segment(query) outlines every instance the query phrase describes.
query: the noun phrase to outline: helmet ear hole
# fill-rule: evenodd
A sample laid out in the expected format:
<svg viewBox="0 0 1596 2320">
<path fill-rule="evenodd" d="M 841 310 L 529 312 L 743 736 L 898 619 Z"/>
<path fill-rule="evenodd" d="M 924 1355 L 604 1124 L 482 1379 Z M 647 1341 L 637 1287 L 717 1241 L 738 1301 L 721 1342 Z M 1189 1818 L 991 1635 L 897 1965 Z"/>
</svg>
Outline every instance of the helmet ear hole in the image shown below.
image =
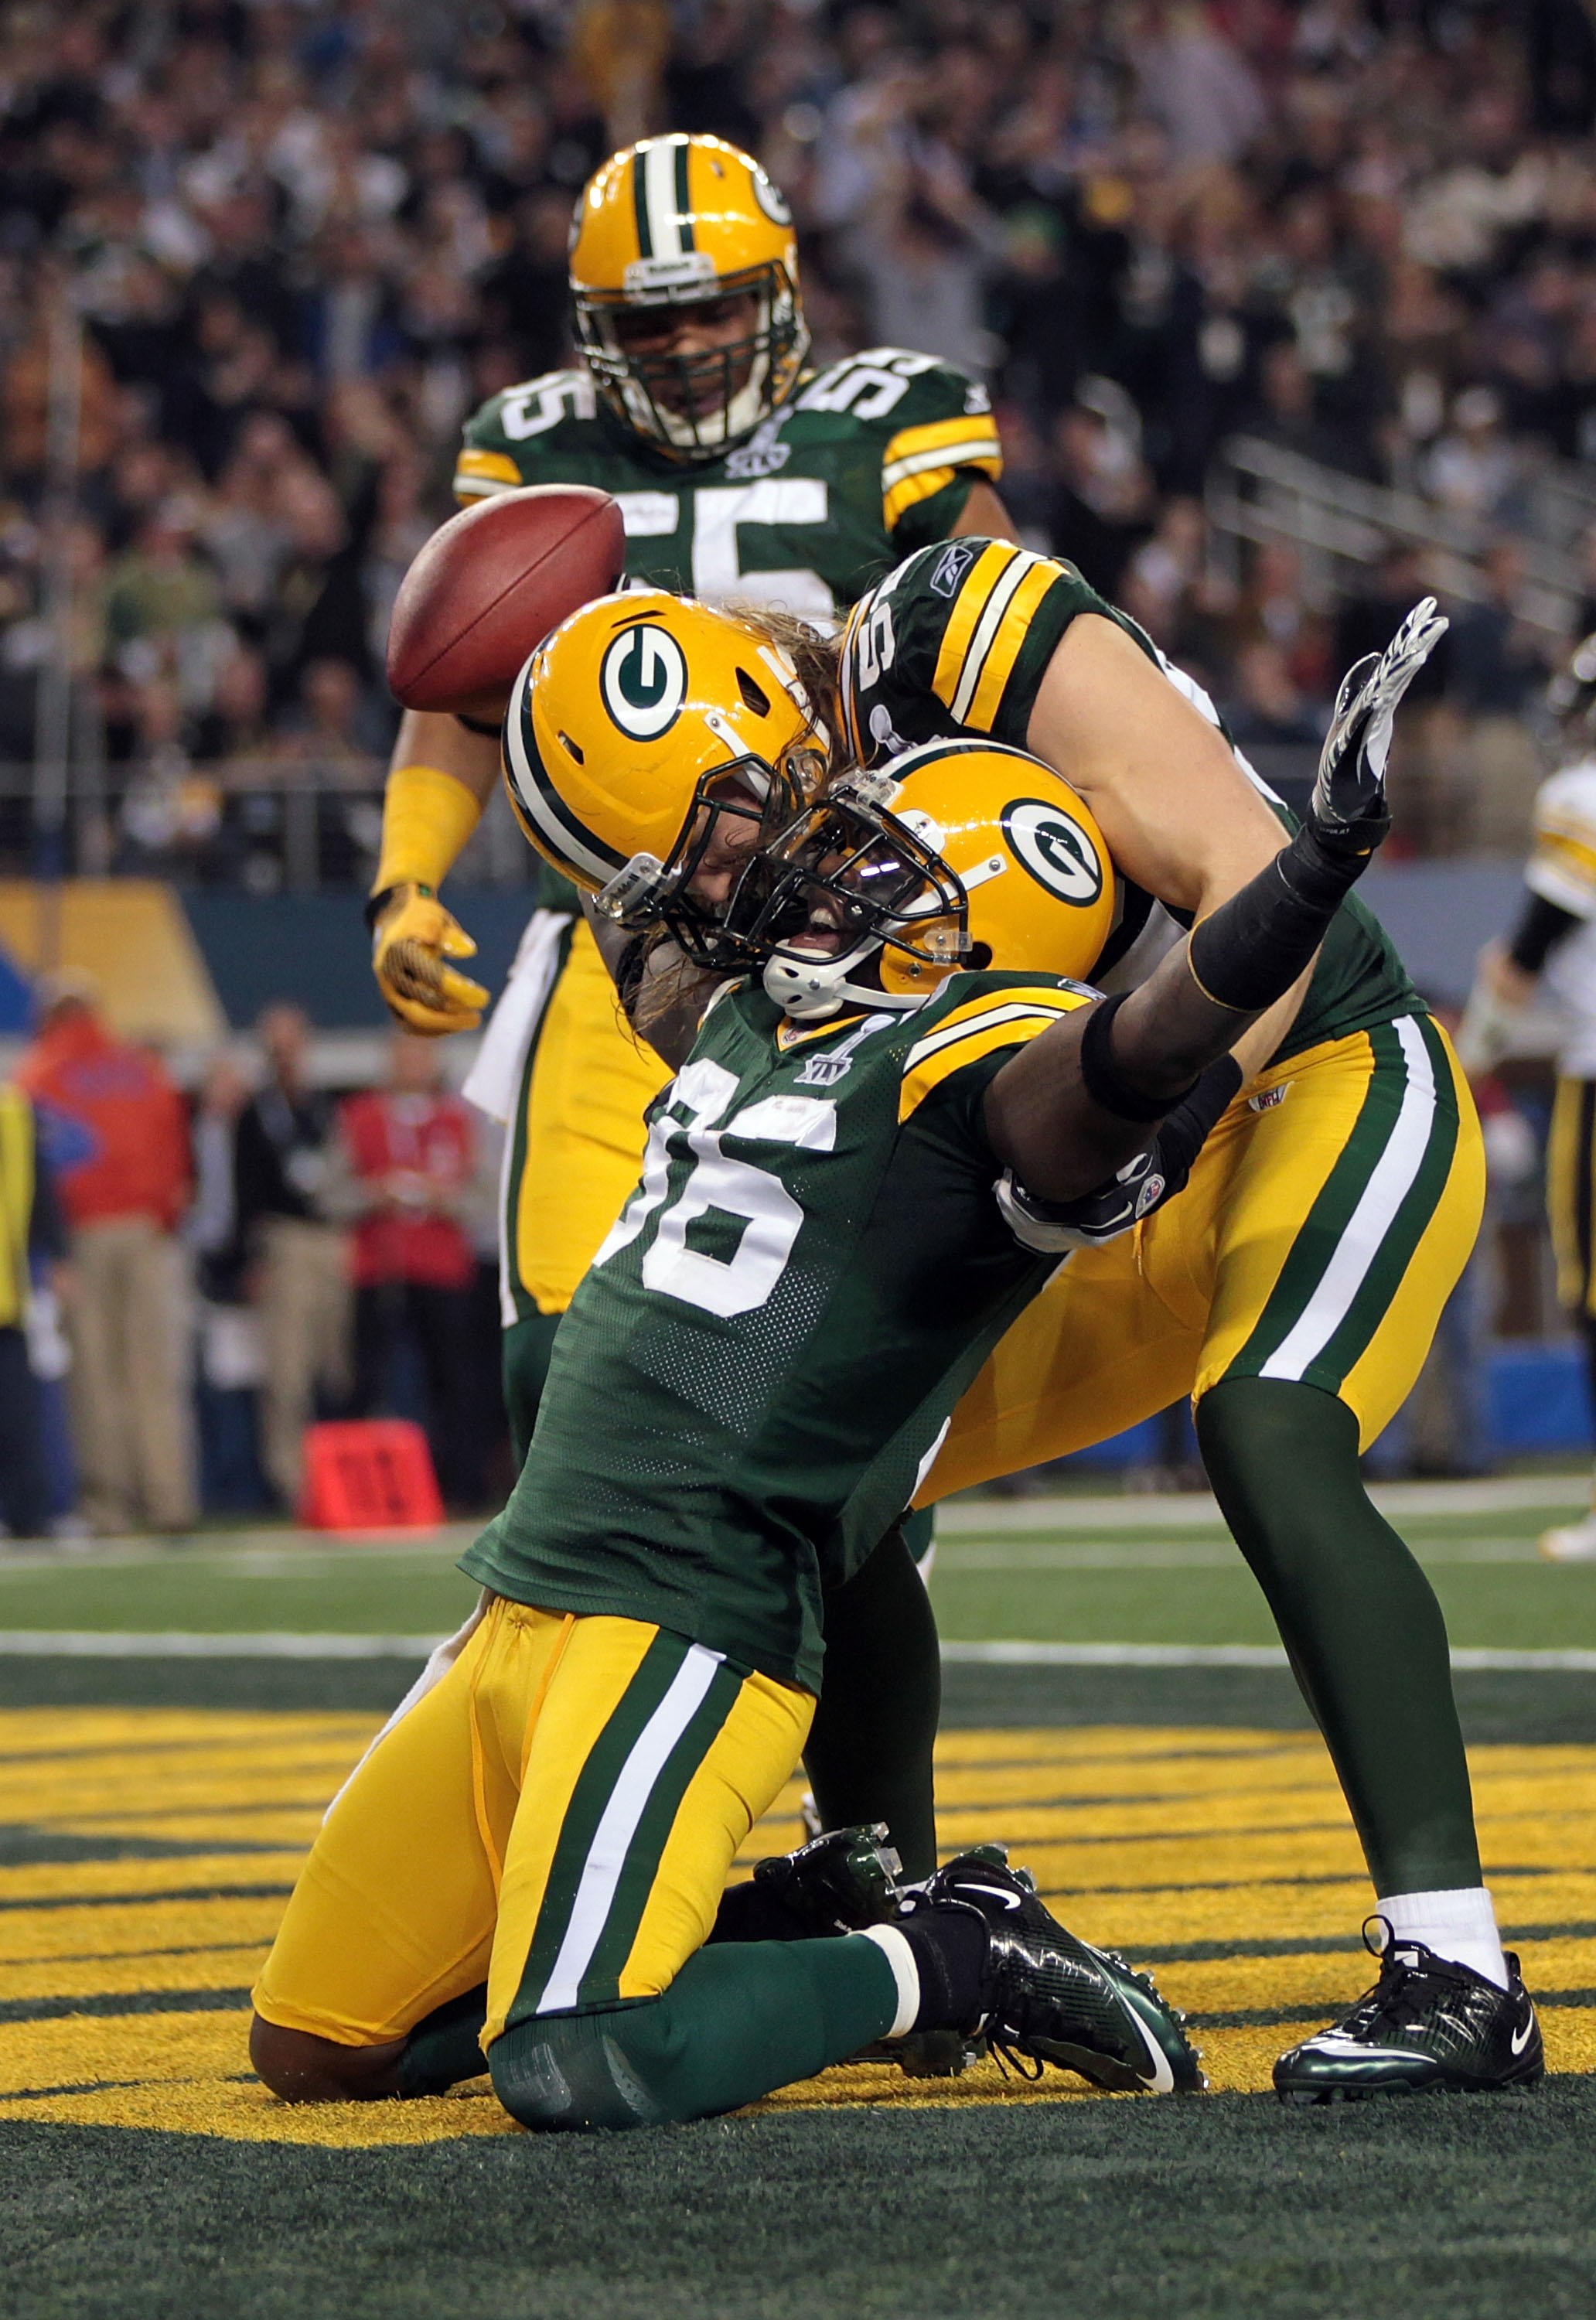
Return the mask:
<svg viewBox="0 0 1596 2320">
<path fill-rule="evenodd" d="M 991 946 L 983 940 L 975 940 L 971 943 L 969 950 L 963 964 L 966 969 L 977 972 L 984 971 L 991 966 L 993 956 Z"/>
<path fill-rule="evenodd" d="M 743 702 L 751 712 L 762 717 L 770 715 L 771 704 L 769 697 L 748 671 L 739 666 L 736 672 L 739 690 Z"/>
</svg>

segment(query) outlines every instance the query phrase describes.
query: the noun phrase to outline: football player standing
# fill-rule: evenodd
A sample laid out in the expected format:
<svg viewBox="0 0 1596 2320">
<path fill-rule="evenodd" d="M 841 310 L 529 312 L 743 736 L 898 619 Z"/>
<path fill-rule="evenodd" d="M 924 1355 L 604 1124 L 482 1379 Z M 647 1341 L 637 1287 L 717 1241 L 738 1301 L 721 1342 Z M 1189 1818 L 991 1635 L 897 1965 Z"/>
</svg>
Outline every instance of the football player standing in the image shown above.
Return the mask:
<svg viewBox="0 0 1596 2320">
<path fill-rule="evenodd" d="M 1546 707 L 1558 734 L 1564 760 L 1537 793 L 1521 915 L 1510 938 L 1485 950 L 1459 1034 L 1459 1053 L 1471 1071 L 1488 1070 L 1506 1050 L 1514 1018 L 1530 1002 L 1541 980 L 1564 1017 L 1547 1155 L 1546 1200 L 1556 1264 L 1558 1300 L 1581 1329 L 1596 1400 L 1596 1260 L 1592 1248 L 1592 1221 L 1596 1217 L 1596 634 L 1583 638 L 1546 688 Z M 1586 1518 L 1546 1531 L 1540 1542 L 1541 1554 L 1558 1563 L 1596 1561 L 1595 1509 Z"/>
</svg>

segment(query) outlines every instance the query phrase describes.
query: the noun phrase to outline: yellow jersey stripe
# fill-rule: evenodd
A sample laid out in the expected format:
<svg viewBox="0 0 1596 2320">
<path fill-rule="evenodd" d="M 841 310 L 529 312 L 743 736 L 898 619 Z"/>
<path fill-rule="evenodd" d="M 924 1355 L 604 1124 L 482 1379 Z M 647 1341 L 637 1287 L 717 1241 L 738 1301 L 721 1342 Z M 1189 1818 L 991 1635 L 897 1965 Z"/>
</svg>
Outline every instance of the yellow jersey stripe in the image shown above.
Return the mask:
<svg viewBox="0 0 1596 2320">
<path fill-rule="evenodd" d="M 469 449 L 459 453 L 453 481 L 454 494 L 458 500 L 468 501 L 521 485 L 521 476 L 513 460 L 503 453 Z"/>
<path fill-rule="evenodd" d="M 984 1026 L 976 1025 L 952 1035 L 946 1045 L 938 1045 L 933 1036 L 914 1051 L 924 1058 L 907 1072 L 901 1086 L 898 1116 L 901 1126 L 935 1088 L 964 1068 L 999 1050 L 1024 1045 L 1059 1020 L 1059 1012 L 1016 1009 L 997 1011 Z"/>
<path fill-rule="evenodd" d="M 1596 847 L 1588 838 L 1576 836 L 1570 830 L 1547 826 L 1536 833 L 1531 858 L 1546 856 L 1560 868 L 1575 870 L 1590 882 L 1596 883 Z"/>
<path fill-rule="evenodd" d="M 984 676 L 987 659 L 1009 615 L 1011 605 L 1025 578 L 1045 560 L 1025 551 L 1014 550 L 1008 566 L 999 576 L 977 621 L 949 708 L 959 724 L 971 724 L 974 702 Z M 1010 667 L 1023 638 L 1023 627 L 1006 657 Z M 1055 576 L 1056 567 L 1048 568 L 1048 580 Z"/>
<path fill-rule="evenodd" d="M 993 591 L 1020 551 L 1008 543 L 993 542 L 978 555 L 954 599 L 939 651 L 930 689 L 946 708 L 952 705 L 974 633 Z"/>
<path fill-rule="evenodd" d="M 911 506 L 943 489 L 964 469 L 976 467 L 995 481 L 1002 473 L 1001 458 L 985 459 L 962 459 L 959 467 L 939 466 L 904 478 L 883 496 L 884 524 L 890 534 Z"/>
<path fill-rule="evenodd" d="M 904 431 L 889 444 L 882 470 L 884 486 L 888 488 L 907 476 L 928 467 L 996 461 L 1001 465 L 1001 445 L 994 430 L 989 424 L 975 428 L 963 421 L 940 426 Z"/>
<path fill-rule="evenodd" d="M 1059 576 L 1057 567 L 1047 561 L 1034 561 L 1019 583 L 993 637 L 969 707 L 960 719 L 980 731 L 989 731 L 995 721 L 1006 687 L 1033 617 Z"/>
<path fill-rule="evenodd" d="M 994 1004 L 966 1020 L 944 1025 L 915 1045 L 905 1057 L 904 1071 L 906 1075 L 929 1056 L 997 1026 L 1040 1018 L 1046 1020 L 1057 1020 L 1084 1003 L 1084 1000 L 1064 998 L 1059 1004 L 1039 1005 L 1033 1001 Z"/>
<path fill-rule="evenodd" d="M 968 1025 L 999 1007 L 1016 1006 L 1068 1013 L 1095 994 L 1084 994 L 1048 983 L 1033 986 L 1017 984 L 1000 990 L 986 989 L 942 1017 L 931 1037 L 936 1038 L 959 1024 Z M 915 1059 L 912 1053 L 906 1059 L 906 1066 Z"/>
</svg>

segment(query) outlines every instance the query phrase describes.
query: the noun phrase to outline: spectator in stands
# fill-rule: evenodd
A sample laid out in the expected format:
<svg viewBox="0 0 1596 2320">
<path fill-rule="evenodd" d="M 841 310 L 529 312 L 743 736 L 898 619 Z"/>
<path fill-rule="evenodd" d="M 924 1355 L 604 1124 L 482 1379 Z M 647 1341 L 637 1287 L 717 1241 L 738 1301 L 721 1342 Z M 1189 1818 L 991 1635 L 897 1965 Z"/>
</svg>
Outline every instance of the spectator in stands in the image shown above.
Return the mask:
<svg viewBox="0 0 1596 2320">
<path fill-rule="evenodd" d="M 43 1441 L 39 1391 L 30 1359 L 28 1324 L 33 1269 L 48 1265 L 58 1294 L 68 1283 L 66 1228 L 33 1107 L 21 1086 L 0 1084 L 0 1521 L 13 1538 L 41 1536 L 50 1529 L 50 1481 Z"/>
<path fill-rule="evenodd" d="M 1528 840 L 1533 799 L 1545 768 L 1524 712 L 1531 696 L 1546 683 L 1553 641 L 1523 620 L 1520 603 L 1527 574 L 1522 550 L 1513 539 L 1498 539 L 1485 556 L 1486 598 L 1453 614 L 1448 697 L 1468 724 L 1469 812 L 1462 844 L 1478 852 L 1520 855 Z"/>
<path fill-rule="evenodd" d="M 441 1490 L 449 1505 L 465 1511 L 480 1503 L 482 1424 L 472 1400 L 476 1364 L 471 1332 L 471 1291 L 476 1264 L 464 1220 L 470 1209 L 476 1169 L 476 1129 L 470 1110 L 441 1084 L 441 1061 L 436 1043 L 398 1032 L 392 1040 L 386 1086 L 347 1099 L 339 1114 L 340 1157 L 345 1174 L 336 1199 L 354 1220 L 352 1272 L 355 1286 L 355 1410 L 370 1417 L 389 1407 L 394 1358 L 407 1331 L 419 1347 L 427 1380 L 432 1445 Z"/>
<path fill-rule="evenodd" d="M 347 1399 L 349 1384 L 350 1300 L 348 1239 L 329 1211 L 329 1170 L 336 1118 L 332 1102 L 309 1078 L 310 1023 L 299 1007 L 279 1002 L 264 1010 L 257 1025 L 266 1063 L 265 1082 L 238 1116 L 235 1151 L 236 1240 L 245 1257 L 263 1339 L 262 1448 L 267 1475 L 284 1507 L 297 1504 L 302 1477 L 302 1439 L 320 1388 L 335 1405 Z"/>
<path fill-rule="evenodd" d="M 1270 639 L 1257 639 L 1244 647 L 1236 657 L 1233 693 L 1227 703 L 1227 719 L 1237 743 L 1244 748 L 1316 748 L 1322 737 L 1322 726 L 1294 685 L 1284 652 Z"/>
<path fill-rule="evenodd" d="M 238 1121 L 251 1095 L 250 1083 L 225 1053 L 211 1060 L 199 1088 L 192 1128 L 195 1194 L 183 1231 L 195 1262 L 196 1298 L 196 1355 L 195 1396 L 202 1502 L 207 1510 L 258 1511 L 268 1501 L 257 1455 L 256 1391 L 264 1381 L 259 1327 L 247 1298 L 248 1255 L 238 1229 L 236 1152 Z"/>
<path fill-rule="evenodd" d="M 196 1509 L 187 1384 L 187 1327 L 184 1257 L 174 1230 L 187 1204 L 190 1175 L 187 1122 L 182 1100 L 159 1063 L 144 1048 L 115 1038 L 102 1019 L 98 985 L 87 976 L 64 971 L 41 985 L 38 1035 L 19 1063 L 16 1077 L 39 1110 L 72 1236 L 73 1275 L 67 1313 L 72 1352 L 71 1392 L 74 1439 L 84 1485 L 84 1513 L 95 1530 L 114 1535 L 141 1526 L 178 1532 L 191 1527 Z"/>
</svg>

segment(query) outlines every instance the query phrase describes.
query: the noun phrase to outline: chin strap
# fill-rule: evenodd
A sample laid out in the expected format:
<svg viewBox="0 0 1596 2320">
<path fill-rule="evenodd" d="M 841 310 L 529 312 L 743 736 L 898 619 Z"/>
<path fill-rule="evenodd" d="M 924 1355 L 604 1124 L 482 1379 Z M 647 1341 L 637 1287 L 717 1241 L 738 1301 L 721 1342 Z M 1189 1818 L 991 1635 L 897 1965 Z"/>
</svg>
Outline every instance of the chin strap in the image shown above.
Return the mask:
<svg viewBox="0 0 1596 2320">
<path fill-rule="evenodd" d="M 852 1005 L 895 1012 L 910 1012 L 923 1005 L 932 992 L 898 994 L 848 981 L 848 974 L 879 955 L 879 943 L 866 948 L 815 965 L 803 964 L 790 954 L 775 954 L 765 965 L 762 980 L 766 995 L 795 1022 L 820 1022 Z"/>
</svg>

